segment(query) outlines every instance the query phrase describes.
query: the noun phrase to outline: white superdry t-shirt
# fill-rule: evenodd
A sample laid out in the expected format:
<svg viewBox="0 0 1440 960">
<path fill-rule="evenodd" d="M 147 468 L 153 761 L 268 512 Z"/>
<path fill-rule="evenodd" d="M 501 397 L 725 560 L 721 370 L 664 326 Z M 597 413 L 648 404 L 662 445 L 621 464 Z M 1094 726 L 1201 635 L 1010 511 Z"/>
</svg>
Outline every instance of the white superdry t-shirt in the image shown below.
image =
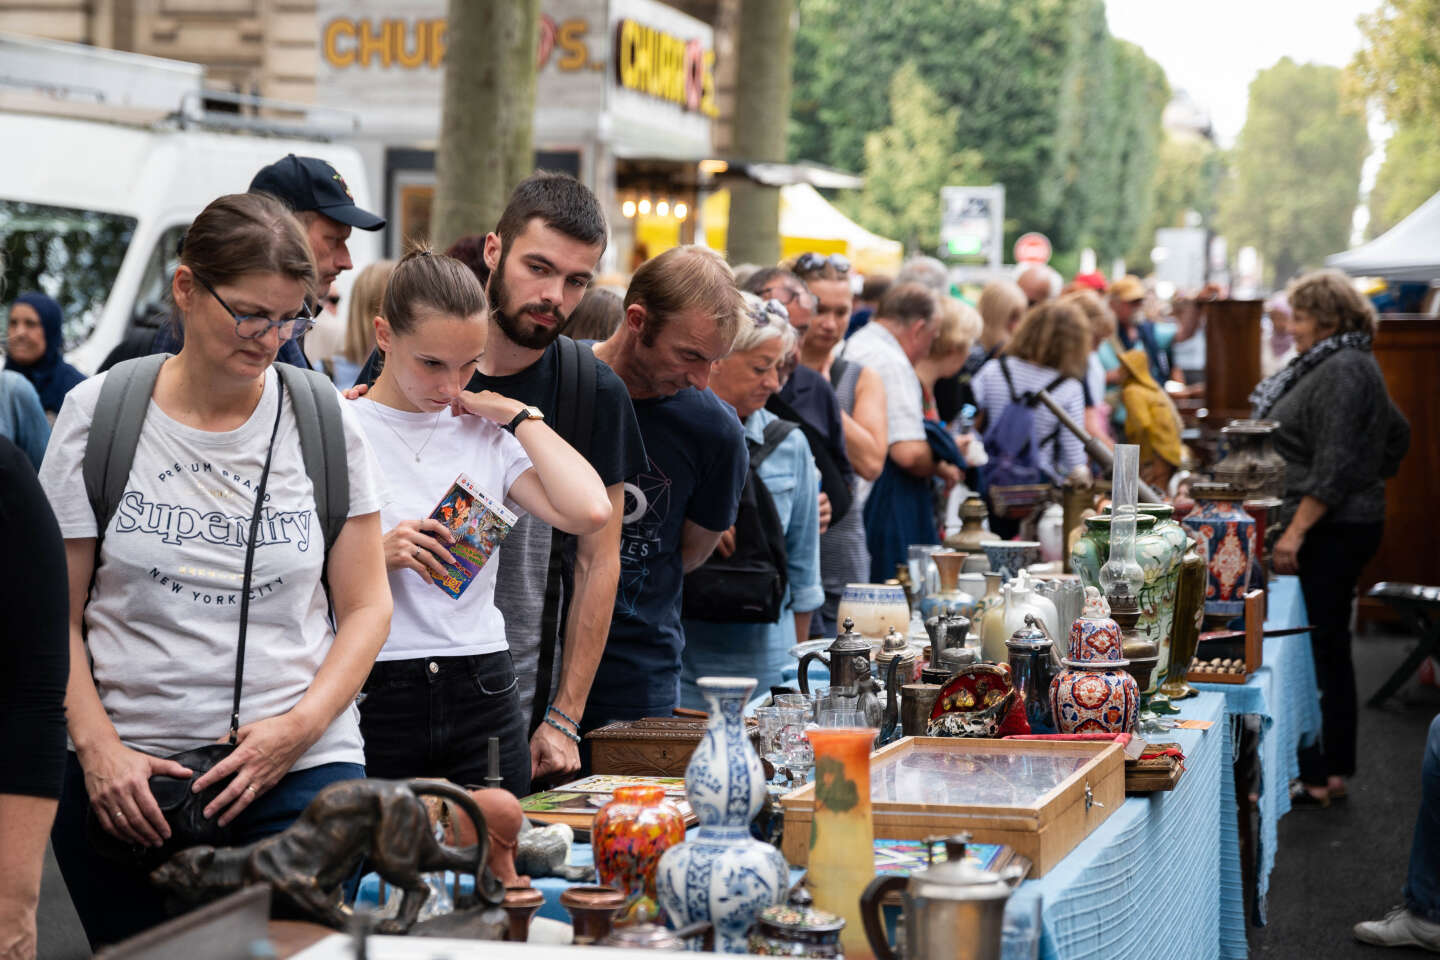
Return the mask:
<svg viewBox="0 0 1440 960">
<path fill-rule="evenodd" d="M 99 697 L 124 744 L 152 755 L 166 755 L 216 741 L 227 733 L 232 700 L 246 536 L 276 412 L 277 378 L 273 369 L 267 372 L 262 400 L 244 425 L 229 432 L 206 432 L 182 425 L 150 402 L 126 490 L 103 538 L 93 594 L 86 608 L 87 641 Z M 313 487 L 304 468 L 293 408 L 288 395 L 281 414 L 254 559 L 240 715 L 241 725 L 282 714 L 296 705 L 312 682 L 334 641 L 321 580 L 325 541 L 313 504 Z M 84 451 L 104 374 L 73 388 L 59 413 L 39 476 L 66 539 L 94 538 L 97 528 L 81 475 Z M 350 481 L 350 516 L 379 510 L 377 468 L 352 411 L 341 401 Z M 365 762 L 356 709 L 352 704 L 292 768 L 302 769 L 332 762 Z"/>
<path fill-rule="evenodd" d="M 454 416 L 445 409 L 436 414 L 404 412 L 365 398 L 351 403 L 381 466 L 383 488 L 381 512 L 382 527 L 387 532 L 403 521 L 428 518 L 462 472 L 483 492 L 519 514 L 523 512 L 507 499 L 512 484 L 533 465 L 518 440 L 493 422 L 477 416 Z M 439 656 L 469 656 L 507 650 L 503 616 L 494 603 L 496 572 L 504 548 L 501 544 L 458 599 L 409 568 L 390 571 L 389 578 L 394 604 L 390 636 L 378 660 L 395 660 Z"/>
</svg>

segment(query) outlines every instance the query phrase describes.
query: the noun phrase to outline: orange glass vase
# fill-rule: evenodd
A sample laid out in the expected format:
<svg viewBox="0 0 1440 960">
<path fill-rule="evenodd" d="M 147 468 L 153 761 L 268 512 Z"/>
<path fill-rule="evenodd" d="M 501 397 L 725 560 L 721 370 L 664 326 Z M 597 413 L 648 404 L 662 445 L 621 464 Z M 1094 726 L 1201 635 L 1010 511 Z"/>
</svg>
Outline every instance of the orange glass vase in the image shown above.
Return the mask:
<svg viewBox="0 0 1440 960">
<path fill-rule="evenodd" d="M 875 875 L 870 778 L 870 755 L 876 731 L 866 728 L 823 728 L 807 731 L 814 751 L 814 788 L 816 803 L 811 832 L 807 882 L 812 891 L 816 908 L 838 915 L 846 920 L 841 939 L 846 960 L 873 960 L 874 952 L 865 934 L 859 898 Z"/>
<path fill-rule="evenodd" d="M 598 882 L 625 892 L 627 898 L 626 905 L 617 918 L 619 924 L 653 921 L 658 917 L 655 872 L 661 855 L 669 848 L 683 841 L 685 833 L 683 817 L 677 807 L 666 800 L 663 787 L 657 786 L 626 786 L 616 788 L 612 800 L 596 813 L 592 827 L 592 846 Z"/>
</svg>

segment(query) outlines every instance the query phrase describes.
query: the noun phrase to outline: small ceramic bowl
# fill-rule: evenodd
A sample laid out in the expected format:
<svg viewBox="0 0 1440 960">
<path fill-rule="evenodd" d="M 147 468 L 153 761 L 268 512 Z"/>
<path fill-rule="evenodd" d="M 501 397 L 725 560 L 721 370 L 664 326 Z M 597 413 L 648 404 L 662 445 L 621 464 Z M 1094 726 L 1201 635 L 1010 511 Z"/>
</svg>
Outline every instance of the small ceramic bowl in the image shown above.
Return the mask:
<svg viewBox="0 0 1440 960">
<path fill-rule="evenodd" d="M 992 571 L 1000 572 L 1005 579 L 1011 579 L 1024 567 L 1039 561 L 1041 556 L 1041 544 L 1036 541 L 997 541 L 986 543 L 982 545 Z"/>
</svg>

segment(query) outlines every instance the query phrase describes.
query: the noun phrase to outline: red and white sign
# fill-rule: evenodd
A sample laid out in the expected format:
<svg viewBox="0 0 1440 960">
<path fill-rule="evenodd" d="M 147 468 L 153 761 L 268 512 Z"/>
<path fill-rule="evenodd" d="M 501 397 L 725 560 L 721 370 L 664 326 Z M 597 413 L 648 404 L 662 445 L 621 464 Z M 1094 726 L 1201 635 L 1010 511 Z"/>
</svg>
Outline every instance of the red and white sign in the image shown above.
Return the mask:
<svg viewBox="0 0 1440 960">
<path fill-rule="evenodd" d="M 1021 236 L 1016 240 L 1013 250 L 1016 263 L 1030 263 L 1047 264 L 1052 254 L 1052 245 L 1046 236 L 1037 232 L 1029 232 Z"/>
</svg>

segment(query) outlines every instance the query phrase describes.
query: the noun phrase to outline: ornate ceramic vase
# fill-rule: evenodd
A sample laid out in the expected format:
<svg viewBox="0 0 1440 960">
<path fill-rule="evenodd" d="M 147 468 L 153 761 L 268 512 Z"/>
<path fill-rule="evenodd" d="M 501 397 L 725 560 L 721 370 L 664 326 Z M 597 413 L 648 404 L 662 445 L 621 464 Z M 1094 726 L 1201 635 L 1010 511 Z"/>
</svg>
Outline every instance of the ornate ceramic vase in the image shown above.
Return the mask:
<svg viewBox="0 0 1440 960">
<path fill-rule="evenodd" d="M 685 841 L 663 852 L 654 876 L 659 902 L 677 928 L 702 921 L 713 924 L 717 952 L 746 953 L 746 933 L 763 908 L 783 901 L 789 885 L 788 867 L 778 850 L 751 837 L 748 825 L 764 804 L 765 778 L 760 759 L 745 732 L 742 710 L 757 681 L 752 678 L 701 677 L 696 681 L 711 710 L 706 731 L 686 770 L 686 794 L 700 824 Z"/>
<path fill-rule="evenodd" d="M 930 618 L 944 609 L 953 614 L 969 618 L 973 616 L 978 600 L 972 595 L 960 589 L 957 583 L 968 554 L 952 551 L 932 553 L 931 559 L 935 564 L 939 574 L 939 591 L 921 599 L 919 606 L 922 620 Z"/>
<path fill-rule="evenodd" d="M 1248 588 L 1251 563 L 1255 550 L 1255 520 L 1242 506 L 1243 494 L 1226 483 L 1197 482 L 1192 484 L 1191 491 L 1196 500 L 1195 507 L 1183 520 L 1185 527 L 1197 532 L 1207 545 L 1208 573 L 1204 605 L 1205 617 L 1221 624 L 1244 614 L 1244 595 Z"/>
<path fill-rule="evenodd" d="M 1143 694 L 1159 694 L 1156 700 L 1163 703 L 1167 698 L 1159 687 L 1168 670 L 1174 631 L 1174 621 L 1182 559 L 1192 543 L 1185 528 L 1174 517 L 1174 507 L 1166 503 L 1141 503 L 1136 505 L 1139 515 L 1155 517 L 1155 521 L 1147 537 L 1136 539 L 1136 558 L 1145 574 L 1138 598 L 1142 612 L 1136 630 L 1157 645 L 1159 658 L 1152 676 L 1151 686 Z"/>
<path fill-rule="evenodd" d="M 837 611 L 837 621 L 842 623 L 846 618 L 854 620 L 854 631 L 862 636 L 873 639 L 881 639 L 892 628 L 897 627 L 903 629 L 910 619 L 910 609 L 904 589 L 900 585 L 878 584 L 848 584 L 844 589 Z"/>
<path fill-rule="evenodd" d="M 1171 655 L 1167 676 L 1160 689 L 1171 701 L 1197 695 L 1197 691 L 1189 685 L 1186 678 L 1197 649 L 1203 613 L 1204 593 L 1208 578 L 1208 567 L 1205 556 L 1197 542 L 1192 539 L 1182 560 L 1173 629 Z"/>
<path fill-rule="evenodd" d="M 859 900 L 875 873 L 870 792 L 870 753 L 875 732 L 868 729 L 825 728 L 808 731 L 815 755 L 815 811 L 812 825 L 807 881 L 814 895 L 816 907 L 845 919 L 841 940 L 845 955 L 853 960 L 873 958 L 874 954 L 865 935 Z"/>
<path fill-rule="evenodd" d="M 592 845 L 598 882 L 625 891 L 628 901 L 616 923 L 649 922 L 658 916 L 655 883 L 655 871 L 661 854 L 685 839 L 684 819 L 679 810 L 665 799 L 664 789 L 659 786 L 629 786 L 616 788 L 613 799 L 595 815 L 592 830 Z"/>
<path fill-rule="evenodd" d="M 1122 657 L 1123 639 L 1119 625 L 1109 617 L 1109 611 L 1096 588 L 1087 588 L 1087 599 L 1083 615 L 1072 626 L 1070 637 L 1070 656 L 1062 661 L 1066 668 L 1052 681 L 1050 689 L 1051 711 L 1060 733 L 1122 733 L 1134 730 L 1139 707 L 1139 691 L 1135 681 L 1124 668 L 1129 662 Z"/>
<path fill-rule="evenodd" d="M 1164 504 L 1139 504 L 1136 530 L 1135 559 L 1140 566 L 1144 576 L 1138 595 L 1141 614 L 1135 630 L 1158 647 L 1161 665 L 1153 673 L 1152 688 L 1145 693 L 1155 693 L 1168 660 L 1180 561 L 1188 539 L 1183 528 L 1171 519 L 1172 508 Z M 1071 555 L 1072 567 L 1085 585 L 1103 589 L 1099 579 L 1099 571 L 1110 555 L 1110 514 L 1102 514 L 1085 519 L 1086 532 L 1075 545 Z"/>
</svg>

